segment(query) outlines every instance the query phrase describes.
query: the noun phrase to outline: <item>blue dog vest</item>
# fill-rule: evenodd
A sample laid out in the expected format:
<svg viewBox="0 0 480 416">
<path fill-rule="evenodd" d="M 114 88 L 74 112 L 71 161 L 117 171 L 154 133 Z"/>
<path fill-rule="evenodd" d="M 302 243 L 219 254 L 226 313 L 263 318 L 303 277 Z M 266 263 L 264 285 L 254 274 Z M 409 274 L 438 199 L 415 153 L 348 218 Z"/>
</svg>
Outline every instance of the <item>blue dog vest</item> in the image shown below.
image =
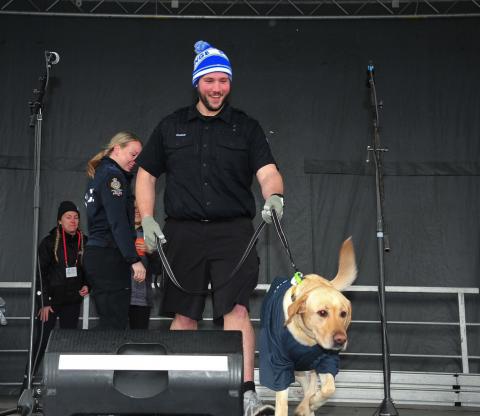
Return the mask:
<svg viewBox="0 0 480 416">
<path fill-rule="evenodd" d="M 278 391 L 284 390 L 295 381 L 294 371 L 306 371 L 315 369 L 317 373 L 329 373 L 335 376 L 338 372 L 339 357 L 338 351 L 326 350 L 318 345 L 310 346 L 303 345 L 296 341 L 284 324 L 285 320 L 283 309 L 283 299 L 286 292 L 290 287 L 290 279 L 276 278 L 272 283 L 262 305 L 261 318 L 260 349 L 260 383 L 271 390 Z"/>
</svg>

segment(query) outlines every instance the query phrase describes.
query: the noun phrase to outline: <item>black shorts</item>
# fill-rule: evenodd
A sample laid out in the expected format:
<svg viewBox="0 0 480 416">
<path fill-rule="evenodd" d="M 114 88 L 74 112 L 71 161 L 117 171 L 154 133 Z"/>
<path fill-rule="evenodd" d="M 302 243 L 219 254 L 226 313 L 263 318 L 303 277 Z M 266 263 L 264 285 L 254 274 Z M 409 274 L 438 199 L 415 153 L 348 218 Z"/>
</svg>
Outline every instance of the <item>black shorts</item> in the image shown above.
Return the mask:
<svg viewBox="0 0 480 416">
<path fill-rule="evenodd" d="M 174 273 L 181 286 L 188 291 L 202 291 L 207 289 L 210 282 L 213 290 L 212 301 L 213 313 L 215 320 L 230 312 L 236 304 L 242 305 L 249 308 L 249 299 L 258 282 L 259 260 L 254 247 L 240 269 L 227 285 L 216 289 L 229 279 L 232 273 L 242 256 L 254 232 L 252 223 L 249 218 L 235 218 L 231 219 L 207 222 L 167 219 L 164 230 L 167 241 L 167 257 Z M 163 312 L 167 314 L 180 314 L 196 320 L 200 320 L 204 311 L 206 295 L 191 295 L 181 291 L 167 278 L 166 290 L 163 307 Z"/>
</svg>

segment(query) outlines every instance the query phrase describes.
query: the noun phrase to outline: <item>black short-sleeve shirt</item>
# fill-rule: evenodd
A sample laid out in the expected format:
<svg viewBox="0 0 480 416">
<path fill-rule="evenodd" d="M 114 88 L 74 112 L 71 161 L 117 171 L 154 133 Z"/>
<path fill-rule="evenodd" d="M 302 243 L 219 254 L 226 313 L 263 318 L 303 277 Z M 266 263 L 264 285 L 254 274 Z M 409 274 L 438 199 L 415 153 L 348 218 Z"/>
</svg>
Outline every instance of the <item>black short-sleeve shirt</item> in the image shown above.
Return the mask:
<svg viewBox="0 0 480 416">
<path fill-rule="evenodd" d="M 153 176 L 157 177 L 166 172 L 165 209 L 167 216 L 178 219 L 216 219 L 255 216 L 255 203 L 251 188 L 254 174 L 264 166 L 275 162 L 264 133 L 258 122 L 241 111 L 227 105 L 216 117 L 203 117 L 194 105 L 179 110 L 163 119 L 154 130 L 147 144 L 137 159 L 138 164 Z"/>
</svg>

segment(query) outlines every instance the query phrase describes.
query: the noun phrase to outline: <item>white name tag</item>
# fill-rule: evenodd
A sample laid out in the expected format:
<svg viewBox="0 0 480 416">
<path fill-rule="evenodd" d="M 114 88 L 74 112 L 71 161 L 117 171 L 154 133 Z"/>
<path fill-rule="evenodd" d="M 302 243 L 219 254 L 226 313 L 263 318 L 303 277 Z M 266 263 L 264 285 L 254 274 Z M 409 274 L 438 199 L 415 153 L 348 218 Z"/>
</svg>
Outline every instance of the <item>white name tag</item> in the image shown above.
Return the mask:
<svg viewBox="0 0 480 416">
<path fill-rule="evenodd" d="M 67 267 L 66 270 L 66 277 L 69 278 L 73 277 L 77 277 L 77 267 Z"/>
</svg>

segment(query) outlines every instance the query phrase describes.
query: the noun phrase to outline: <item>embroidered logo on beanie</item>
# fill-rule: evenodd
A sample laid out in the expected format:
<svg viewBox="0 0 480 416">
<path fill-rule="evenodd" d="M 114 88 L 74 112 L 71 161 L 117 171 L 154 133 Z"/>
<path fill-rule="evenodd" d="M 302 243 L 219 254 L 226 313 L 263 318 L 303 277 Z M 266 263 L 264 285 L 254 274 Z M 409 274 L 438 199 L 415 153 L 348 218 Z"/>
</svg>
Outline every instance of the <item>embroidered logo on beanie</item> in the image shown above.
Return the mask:
<svg viewBox="0 0 480 416">
<path fill-rule="evenodd" d="M 207 42 L 199 40 L 195 43 L 194 47 L 196 55 L 194 62 L 192 81 L 192 86 L 197 86 L 199 79 L 206 74 L 214 72 L 222 72 L 227 74 L 232 81 L 232 69 L 227 55 L 222 51 L 213 47 Z"/>
</svg>

